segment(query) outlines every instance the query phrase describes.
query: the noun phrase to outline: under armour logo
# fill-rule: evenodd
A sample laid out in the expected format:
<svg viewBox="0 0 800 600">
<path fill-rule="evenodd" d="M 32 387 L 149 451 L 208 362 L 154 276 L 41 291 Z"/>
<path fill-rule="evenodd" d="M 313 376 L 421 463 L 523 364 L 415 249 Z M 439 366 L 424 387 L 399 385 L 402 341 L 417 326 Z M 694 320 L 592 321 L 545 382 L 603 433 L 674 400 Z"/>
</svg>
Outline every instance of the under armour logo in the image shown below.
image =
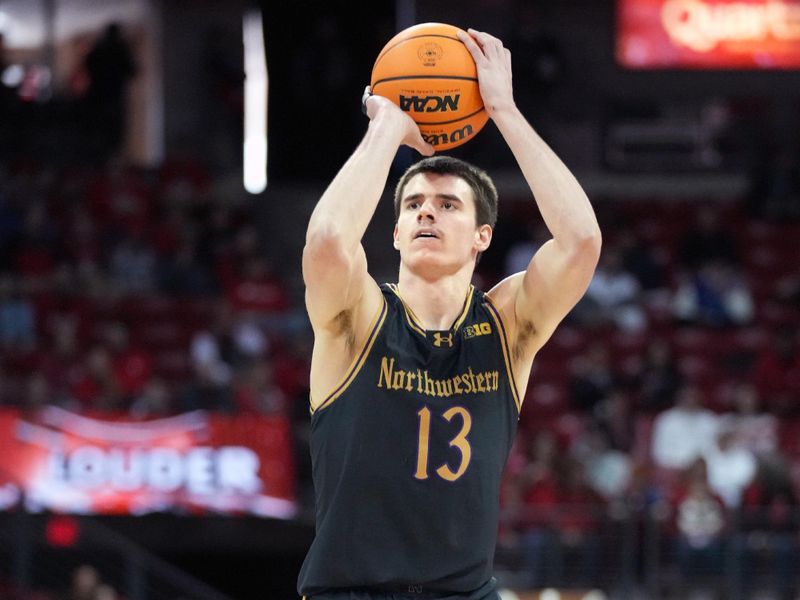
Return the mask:
<svg viewBox="0 0 800 600">
<path fill-rule="evenodd" d="M 443 344 L 445 344 L 449 347 L 453 347 L 453 334 L 444 335 L 440 332 L 434 332 L 434 339 L 433 344 L 437 347 L 442 347 Z"/>
</svg>

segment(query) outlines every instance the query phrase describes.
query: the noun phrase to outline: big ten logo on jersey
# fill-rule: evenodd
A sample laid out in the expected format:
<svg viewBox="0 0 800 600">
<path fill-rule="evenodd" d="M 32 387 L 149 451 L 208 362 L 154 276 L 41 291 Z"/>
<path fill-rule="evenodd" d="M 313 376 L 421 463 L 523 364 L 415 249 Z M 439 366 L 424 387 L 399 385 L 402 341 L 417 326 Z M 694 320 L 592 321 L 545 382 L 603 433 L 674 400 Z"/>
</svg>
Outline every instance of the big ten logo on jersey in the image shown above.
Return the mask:
<svg viewBox="0 0 800 600">
<path fill-rule="evenodd" d="M 466 339 L 491 334 L 492 330 L 490 324 L 487 322 L 476 324 L 463 327 L 463 337 Z"/>
</svg>

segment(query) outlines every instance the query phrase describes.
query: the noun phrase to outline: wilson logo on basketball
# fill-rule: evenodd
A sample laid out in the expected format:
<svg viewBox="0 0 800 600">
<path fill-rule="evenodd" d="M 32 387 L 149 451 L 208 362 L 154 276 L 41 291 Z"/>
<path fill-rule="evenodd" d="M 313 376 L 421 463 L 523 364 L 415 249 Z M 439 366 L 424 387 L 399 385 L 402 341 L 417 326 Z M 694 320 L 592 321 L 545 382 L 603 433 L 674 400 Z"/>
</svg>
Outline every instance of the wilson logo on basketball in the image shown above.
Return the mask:
<svg viewBox="0 0 800 600">
<path fill-rule="evenodd" d="M 437 61 L 443 56 L 443 50 L 441 46 L 435 43 L 430 42 L 424 44 L 419 47 L 417 54 L 423 65 L 432 67 L 436 66 Z"/>
<path fill-rule="evenodd" d="M 462 128 L 457 129 L 449 133 L 445 132 L 441 133 L 430 134 L 422 133 L 424 140 L 433 146 L 458 142 L 464 140 L 473 135 L 473 128 L 470 124 Z"/>
<path fill-rule="evenodd" d="M 399 104 L 401 109 L 406 112 L 411 111 L 418 113 L 423 112 L 438 112 L 457 111 L 460 97 L 460 93 L 453 96 L 448 95 L 444 96 L 399 96 Z"/>
</svg>

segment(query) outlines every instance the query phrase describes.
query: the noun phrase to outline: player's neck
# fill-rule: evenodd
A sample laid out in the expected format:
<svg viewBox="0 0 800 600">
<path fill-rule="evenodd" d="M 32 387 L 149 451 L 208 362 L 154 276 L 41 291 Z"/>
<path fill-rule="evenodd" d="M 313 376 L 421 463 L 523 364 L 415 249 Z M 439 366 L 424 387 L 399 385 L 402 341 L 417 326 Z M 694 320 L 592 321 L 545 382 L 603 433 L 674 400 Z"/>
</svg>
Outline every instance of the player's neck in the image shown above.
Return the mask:
<svg viewBox="0 0 800 600">
<path fill-rule="evenodd" d="M 449 329 L 461 313 L 471 283 L 472 271 L 465 271 L 434 279 L 427 279 L 401 267 L 398 280 L 398 290 L 403 299 L 413 311 L 420 323 L 427 330 L 444 330 Z"/>
</svg>

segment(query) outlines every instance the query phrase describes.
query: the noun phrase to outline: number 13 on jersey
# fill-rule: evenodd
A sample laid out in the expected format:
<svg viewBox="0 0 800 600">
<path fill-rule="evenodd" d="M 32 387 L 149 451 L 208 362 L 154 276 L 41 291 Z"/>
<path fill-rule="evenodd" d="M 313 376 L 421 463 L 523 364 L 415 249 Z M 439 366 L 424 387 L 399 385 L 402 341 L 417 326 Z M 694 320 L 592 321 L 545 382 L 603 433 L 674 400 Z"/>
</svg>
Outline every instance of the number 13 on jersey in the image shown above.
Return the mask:
<svg viewBox="0 0 800 600">
<path fill-rule="evenodd" d="M 466 471 L 471 459 L 471 447 L 467 437 L 471 429 L 472 423 L 472 415 L 462 406 L 453 406 L 443 413 L 443 418 L 449 422 L 456 416 L 461 417 L 461 428 L 457 435 L 449 442 L 450 448 L 454 447 L 459 451 L 461 459 L 457 470 L 453 471 L 446 462 L 434 470 L 438 476 L 447 481 L 453 482 L 460 478 Z M 431 411 L 428 407 L 424 407 L 418 411 L 419 421 L 418 454 L 415 478 L 419 480 L 425 480 L 429 478 L 428 467 L 428 460 L 431 424 Z"/>
</svg>

